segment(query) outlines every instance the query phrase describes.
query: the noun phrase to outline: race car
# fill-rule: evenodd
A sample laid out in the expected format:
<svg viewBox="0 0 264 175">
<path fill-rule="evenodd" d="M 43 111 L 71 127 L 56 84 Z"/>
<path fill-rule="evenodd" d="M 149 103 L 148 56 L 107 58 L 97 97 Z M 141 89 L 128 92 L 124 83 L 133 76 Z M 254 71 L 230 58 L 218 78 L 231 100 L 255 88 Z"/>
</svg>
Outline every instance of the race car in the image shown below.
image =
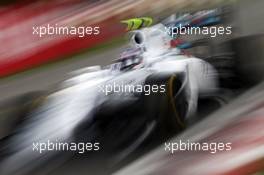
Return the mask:
<svg viewBox="0 0 264 175">
<path fill-rule="evenodd" d="M 28 174 L 42 165 L 59 156 L 59 153 L 65 153 L 45 150 L 41 153 L 32 151 L 32 143 L 61 142 L 65 143 L 74 142 L 100 142 L 100 151 L 104 152 L 117 162 L 123 159 L 149 141 L 154 142 L 161 142 L 165 139 L 180 132 L 190 125 L 196 118 L 198 102 L 202 97 L 214 97 L 218 90 L 217 79 L 217 71 L 208 63 L 200 59 L 182 54 L 178 48 L 171 48 L 170 39 L 161 23 L 156 25 L 133 32 L 129 48 L 124 51 L 119 58 L 110 65 L 105 67 L 96 66 L 87 68 L 81 71 L 73 72 L 74 76 L 58 85 L 57 89 L 31 101 L 23 112 L 23 118 L 9 137 L 1 141 L 1 150 L 0 174 Z"/>
</svg>

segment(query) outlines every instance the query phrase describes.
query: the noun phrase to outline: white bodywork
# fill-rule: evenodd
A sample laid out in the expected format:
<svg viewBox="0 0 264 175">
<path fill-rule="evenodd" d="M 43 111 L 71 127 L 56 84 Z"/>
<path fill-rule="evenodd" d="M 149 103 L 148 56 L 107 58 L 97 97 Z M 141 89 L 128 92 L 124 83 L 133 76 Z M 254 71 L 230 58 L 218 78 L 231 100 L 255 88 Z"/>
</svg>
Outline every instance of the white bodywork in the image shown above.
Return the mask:
<svg viewBox="0 0 264 175">
<path fill-rule="evenodd" d="M 98 82 L 96 85 L 87 87 L 86 92 L 91 91 L 99 92 L 92 95 L 101 96 L 97 99 L 104 99 L 105 94 L 101 92 L 99 87 L 116 83 L 117 84 L 132 84 L 134 85 L 143 84 L 148 76 L 154 73 L 166 73 L 173 74 L 182 73 L 186 74 L 187 86 L 190 88 L 189 93 L 189 98 L 188 100 L 190 104 L 192 112 L 195 112 L 197 103 L 198 97 L 205 94 L 211 93 L 217 89 L 218 85 L 218 79 L 216 70 L 208 63 L 200 59 L 180 54 L 180 51 L 176 48 L 170 48 L 170 38 L 167 34 L 164 25 L 159 24 L 150 28 L 145 28 L 139 31 L 133 32 L 134 34 L 131 39 L 131 46 L 144 48 L 143 59 L 142 64 L 138 65 L 137 68 L 129 71 L 123 71 L 107 69 L 99 70 L 97 66 L 97 71 L 89 73 L 83 73 L 65 82 L 67 87 L 69 82 L 76 85 L 85 87 L 86 85 Z M 140 43 L 135 42 L 135 38 L 138 33 L 143 41 Z M 93 101 L 89 103 L 94 105 Z"/>
<path fill-rule="evenodd" d="M 189 89 L 189 113 L 194 113 L 196 109 L 198 97 L 205 94 L 211 93 L 216 90 L 218 86 L 217 79 L 217 72 L 210 64 L 200 59 L 180 54 L 180 51 L 176 48 L 170 48 L 170 39 L 165 30 L 163 25 L 159 24 L 153 27 L 142 29 L 142 30 L 134 32 L 135 34 L 132 38 L 131 44 L 135 46 L 144 48 L 145 52 L 143 54 L 143 61 L 141 65 L 138 65 L 136 69 L 132 69 L 128 71 L 124 71 L 107 69 L 100 69 L 97 67 L 91 67 L 91 69 L 87 69 L 87 73 L 82 73 L 66 81 L 62 85 L 62 89 L 69 86 L 71 90 L 68 91 L 67 88 L 61 91 L 77 92 L 76 93 L 74 102 L 86 106 L 92 109 L 101 104 L 104 100 L 108 100 L 106 94 L 102 92 L 100 87 L 108 85 L 119 84 L 132 84 L 134 85 L 143 84 L 148 76 L 154 73 L 166 73 L 173 74 L 182 73 L 186 74 L 186 82 Z M 136 34 L 140 34 L 143 39 L 143 43 L 137 43 L 133 40 Z M 127 93 L 122 93 L 118 93 L 117 98 L 121 98 L 122 95 L 127 95 Z M 76 111 L 76 106 L 71 105 L 72 111 Z M 87 100 L 88 96 L 90 96 L 91 100 Z M 96 71 L 89 72 L 92 69 Z M 87 108 L 84 108 L 87 112 Z M 63 112 L 66 113 L 70 112 Z"/>
</svg>

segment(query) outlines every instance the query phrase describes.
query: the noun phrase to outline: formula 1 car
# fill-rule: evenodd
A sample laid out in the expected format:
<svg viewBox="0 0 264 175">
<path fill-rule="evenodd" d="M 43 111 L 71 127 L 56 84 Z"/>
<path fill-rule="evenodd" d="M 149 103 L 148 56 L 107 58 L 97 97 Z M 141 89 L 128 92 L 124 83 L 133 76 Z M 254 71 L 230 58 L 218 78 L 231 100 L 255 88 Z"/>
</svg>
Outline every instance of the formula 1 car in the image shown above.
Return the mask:
<svg viewBox="0 0 264 175">
<path fill-rule="evenodd" d="M 55 91 L 46 94 L 40 98 L 35 98 L 27 104 L 26 110 L 23 109 L 23 119 L 9 136 L 1 141 L 1 156 L 0 169 L 4 175 L 27 174 L 43 164 L 48 162 L 60 153 L 46 150 L 41 153 L 32 151 L 32 143 L 55 142 L 100 142 L 100 151 L 114 156 L 116 161 L 120 161 L 140 147 L 149 140 L 156 142 L 160 142 L 181 131 L 194 121 L 197 114 L 198 101 L 204 97 L 214 97 L 218 90 L 217 81 L 217 72 L 211 65 L 200 59 L 184 55 L 176 48 L 170 48 L 170 38 L 167 34 L 163 25 L 159 24 L 154 26 L 133 32 L 130 48 L 124 51 L 120 57 L 107 67 L 94 66 L 73 72 L 75 76 L 61 83 Z"/>
</svg>

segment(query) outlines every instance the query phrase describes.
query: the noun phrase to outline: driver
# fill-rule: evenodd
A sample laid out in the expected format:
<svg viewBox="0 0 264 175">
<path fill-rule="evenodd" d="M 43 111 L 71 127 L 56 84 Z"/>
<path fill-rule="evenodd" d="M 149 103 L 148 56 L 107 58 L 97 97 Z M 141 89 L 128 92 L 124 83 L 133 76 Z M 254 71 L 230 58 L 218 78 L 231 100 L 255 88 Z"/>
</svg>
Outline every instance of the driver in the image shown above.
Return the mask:
<svg viewBox="0 0 264 175">
<path fill-rule="evenodd" d="M 126 70 L 130 70 L 136 68 L 140 65 L 141 65 L 143 58 L 142 56 L 143 52 L 141 48 L 137 47 L 135 48 L 129 48 L 125 50 L 125 51 L 121 53 L 120 58 L 116 61 L 120 63 L 120 70 L 122 71 Z"/>
</svg>

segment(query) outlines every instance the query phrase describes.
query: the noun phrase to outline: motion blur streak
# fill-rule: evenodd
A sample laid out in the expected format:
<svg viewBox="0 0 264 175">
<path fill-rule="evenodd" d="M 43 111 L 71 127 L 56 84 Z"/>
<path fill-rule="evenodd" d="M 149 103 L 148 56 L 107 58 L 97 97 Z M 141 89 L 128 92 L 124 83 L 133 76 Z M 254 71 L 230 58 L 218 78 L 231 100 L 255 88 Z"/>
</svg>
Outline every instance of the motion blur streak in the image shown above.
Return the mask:
<svg viewBox="0 0 264 175">
<path fill-rule="evenodd" d="M 214 156 L 208 152 L 182 151 L 178 151 L 173 154 L 166 153 L 163 146 L 153 151 L 148 155 L 137 161 L 123 170 L 114 175 L 130 175 L 134 174 L 141 175 L 145 175 L 150 174 L 155 175 L 164 174 L 169 175 L 180 174 L 191 175 L 195 174 L 200 175 L 210 175 L 214 174 L 221 175 L 248 175 L 263 170 L 264 144 L 264 133 L 263 129 L 264 115 L 264 83 L 263 83 L 237 99 L 231 104 L 217 112 L 213 115 L 188 131 L 169 141 L 172 142 L 185 141 L 189 140 L 193 142 L 217 142 L 215 143 L 223 141 L 232 143 L 232 150 L 215 154 Z M 202 129 L 206 127 L 206 130 Z"/>
<path fill-rule="evenodd" d="M 144 0 L 136 1 L 130 0 L 120 1 L 116 0 L 104 1 L 88 1 L 82 0 L 78 1 L 70 0 L 65 1 L 29 1 L 25 3 L 18 1 L 18 4 L 0 7 L 0 41 L 5 44 L 0 49 L 0 76 L 5 76 L 11 74 L 49 62 L 77 52 L 83 49 L 86 49 L 115 37 L 116 37 L 125 32 L 125 27 L 118 23 L 119 21 L 125 18 L 132 16 L 143 15 L 147 13 L 154 15 L 158 13 L 163 16 L 160 12 L 168 8 L 172 5 L 180 2 L 171 0 L 155 2 L 149 9 L 149 4 L 152 0 Z M 98 36 L 90 36 L 80 39 L 76 37 L 62 36 L 49 36 L 41 38 L 35 35 L 32 35 L 32 27 L 35 26 L 47 25 L 48 24 L 57 24 L 65 26 L 100 26 L 101 30 L 101 34 Z M 165 12 L 168 13 L 170 10 Z M 183 2 L 179 4 L 184 4 Z"/>
<path fill-rule="evenodd" d="M 0 175 L 88 175 L 202 175 L 260 175 L 264 170 L 264 34 L 264 0 L 256 0 L 130 0 L 17 0 L 7 1 L 0 5 L 0 96 Z M 100 143 L 100 151 L 81 154 L 71 151 L 33 152 L 32 143 L 46 143 L 46 141 L 68 143 L 83 143 L 96 142 Z M 42 37 L 33 34 L 33 27 L 51 26 L 84 27 L 100 27 L 100 35 L 86 35 L 82 38 L 74 35 L 46 35 Z M 173 154 L 164 149 L 164 143 L 180 143 L 190 141 L 196 143 L 231 143 L 231 149 L 214 153 L 203 151 L 185 151 L 175 150 Z M 212 29 L 229 27 L 233 30 L 227 35 L 218 33 L 214 38 L 202 33 L 171 36 L 164 32 L 167 26 L 177 30 L 179 25 Z M 144 87 L 165 85 L 167 91 L 145 95 L 141 92 L 115 92 L 112 88 L 107 94 L 99 93 L 99 87 L 115 87 L 113 83 Z M 152 25 L 131 32 L 126 35 L 126 26 L 120 21 L 145 17 L 153 19 Z M 125 42 L 125 35 L 130 39 Z"/>
</svg>

